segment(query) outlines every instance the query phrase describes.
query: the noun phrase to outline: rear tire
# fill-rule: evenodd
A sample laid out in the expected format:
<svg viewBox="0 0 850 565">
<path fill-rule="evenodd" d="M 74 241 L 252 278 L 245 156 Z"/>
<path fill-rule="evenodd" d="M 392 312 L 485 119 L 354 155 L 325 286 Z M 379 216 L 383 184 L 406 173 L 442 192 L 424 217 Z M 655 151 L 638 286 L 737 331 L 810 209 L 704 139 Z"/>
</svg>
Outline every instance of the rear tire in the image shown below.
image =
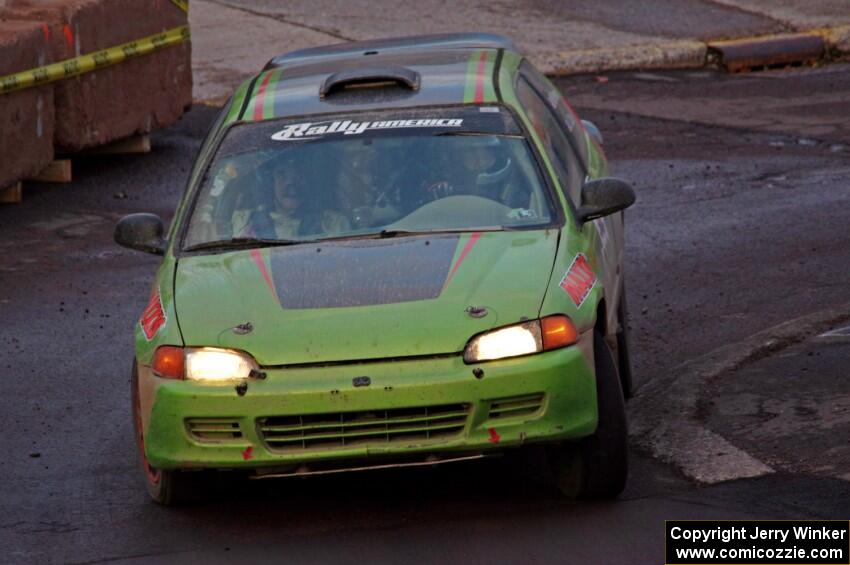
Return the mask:
<svg viewBox="0 0 850 565">
<path fill-rule="evenodd" d="M 133 415 L 134 431 L 144 478 L 148 493 L 155 502 L 164 506 L 175 506 L 200 501 L 203 497 L 205 477 L 199 472 L 188 473 L 177 470 L 169 470 L 157 469 L 151 466 L 146 457 L 141 417 L 138 371 L 134 360 L 131 379 L 131 393 L 133 405 Z"/>
<path fill-rule="evenodd" d="M 565 496 L 575 499 L 611 499 L 619 495 L 624 489 L 628 473 L 627 435 L 627 424 L 622 389 L 613 356 L 601 333 L 594 331 L 594 350 L 598 411 L 598 426 L 594 434 L 575 442 L 565 442 L 548 448 L 547 455 L 553 483 Z"/>
</svg>

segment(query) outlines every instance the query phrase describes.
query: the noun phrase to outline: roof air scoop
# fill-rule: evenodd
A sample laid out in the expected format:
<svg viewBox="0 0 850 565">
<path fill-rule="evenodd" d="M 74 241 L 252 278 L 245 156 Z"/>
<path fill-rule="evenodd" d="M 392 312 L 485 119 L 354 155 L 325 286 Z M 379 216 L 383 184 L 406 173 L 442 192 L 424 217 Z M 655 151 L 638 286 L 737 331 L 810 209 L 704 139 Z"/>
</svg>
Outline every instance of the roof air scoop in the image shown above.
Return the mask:
<svg viewBox="0 0 850 565">
<path fill-rule="evenodd" d="M 329 75 L 321 85 L 319 94 L 322 99 L 335 91 L 342 90 L 348 87 L 379 87 L 391 84 L 408 88 L 414 91 L 419 90 L 421 79 L 419 73 L 408 68 L 397 66 L 385 66 L 381 67 L 348 69 Z"/>
</svg>

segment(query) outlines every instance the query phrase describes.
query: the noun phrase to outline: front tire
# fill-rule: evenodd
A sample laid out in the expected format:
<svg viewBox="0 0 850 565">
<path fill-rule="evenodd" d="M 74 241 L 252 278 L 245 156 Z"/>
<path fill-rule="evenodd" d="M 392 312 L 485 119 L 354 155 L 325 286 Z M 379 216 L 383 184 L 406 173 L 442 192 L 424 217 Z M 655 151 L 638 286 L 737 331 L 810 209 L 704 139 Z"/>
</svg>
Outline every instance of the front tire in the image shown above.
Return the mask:
<svg viewBox="0 0 850 565">
<path fill-rule="evenodd" d="M 133 407 L 133 416 L 134 432 L 138 449 L 145 482 L 148 493 L 155 502 L 164 506 L 174 506 L 198 501 L 202 496 L 203 489 L 201 483 L 203 479 L 199 473 L 187 473 L 176 470 L 169 470 L 157 469 L 150 465 L 146 457 L 141 412 L 138 371 L 134 360 L 131 379 L 131 392 Z"/>
<path fill-rule="evenodd" d="M 594 350 L 598 411 L 598 425 L 595 434 L 575 442 L 565 442 L 548 448 L 547 457 L 554 485 L 567 497 L 575 499 L 611 499 L 617 497 L 625 487 L 628 471 L 627 438 L 628 432 L 622 388 L 614 358 L 601 333 L 594 331 Z"/>
</svg>

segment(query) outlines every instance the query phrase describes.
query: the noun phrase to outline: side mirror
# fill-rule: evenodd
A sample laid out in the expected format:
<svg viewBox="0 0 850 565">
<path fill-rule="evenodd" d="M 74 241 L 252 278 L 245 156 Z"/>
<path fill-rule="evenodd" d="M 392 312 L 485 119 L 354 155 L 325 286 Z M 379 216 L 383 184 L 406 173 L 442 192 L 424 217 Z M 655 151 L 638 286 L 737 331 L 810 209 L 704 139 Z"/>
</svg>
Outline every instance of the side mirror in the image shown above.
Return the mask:
<svg viewBox="0 0 850 565">
<path fill-rule="evenodd" d="M 607 177 L 586 182 L 582 188 L 582 203 L 577 212 L 578 221 L 582 223 L 612 214 L 630 206 L 636 201 L 636 196 L 630 185 L 619 178 Z"/>
<path fill-rule="evenodd" d="M 163 237 L 163 222 L 157 215 L 148 213 L 137 213 L 125 216 L 116 224 L 114 235 L 115 242 L 122 246 L 132 249 L 159 255 L 164 255 L 166 243 Z"/>
<path fill-rule="evenodd" d="M 584 127 L 587 132 L 592 138 L 596 140 L 601 147 L 603 144 L 603 137 L 600 131 L 596 125 L 592 122 L 588 120 L 581 120 Z"/>
</svg>

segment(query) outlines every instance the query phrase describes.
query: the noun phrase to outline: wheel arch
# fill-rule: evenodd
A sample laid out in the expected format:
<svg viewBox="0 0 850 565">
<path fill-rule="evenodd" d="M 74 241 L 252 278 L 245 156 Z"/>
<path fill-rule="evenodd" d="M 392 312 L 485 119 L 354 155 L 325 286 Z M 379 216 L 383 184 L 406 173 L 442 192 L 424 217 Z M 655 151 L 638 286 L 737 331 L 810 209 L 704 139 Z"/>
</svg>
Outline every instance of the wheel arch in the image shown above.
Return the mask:
<svg viewBox="0 0 850 565">
<path fill-rule="evenodd" d="M 602 297 L 597 304 L 596 313 L 596 320 L 594 328 L 607 338 L 608 334 L 607 329 L 608 329 L 607 308 L 606 302 L 604 297 Z"/>
<path fill-rule="evenodd" d="M 633 393 L 629 367 L 627 371 L 622 371 L 623 358 L 622 358 L 617 337 L 617 320 L 615 323 L 613 332 L 609 334 L 608 304 L 603 296 L 597 304 L 596 315 L 596 320 L 594 325 L 594 329 L 600 332 L 611 350 L 616 361 L 618 376 L 623 392 L 624 398 L 630 398 Z M 614 312 L 618 311 L 615 307 Z"/>
</svg>

